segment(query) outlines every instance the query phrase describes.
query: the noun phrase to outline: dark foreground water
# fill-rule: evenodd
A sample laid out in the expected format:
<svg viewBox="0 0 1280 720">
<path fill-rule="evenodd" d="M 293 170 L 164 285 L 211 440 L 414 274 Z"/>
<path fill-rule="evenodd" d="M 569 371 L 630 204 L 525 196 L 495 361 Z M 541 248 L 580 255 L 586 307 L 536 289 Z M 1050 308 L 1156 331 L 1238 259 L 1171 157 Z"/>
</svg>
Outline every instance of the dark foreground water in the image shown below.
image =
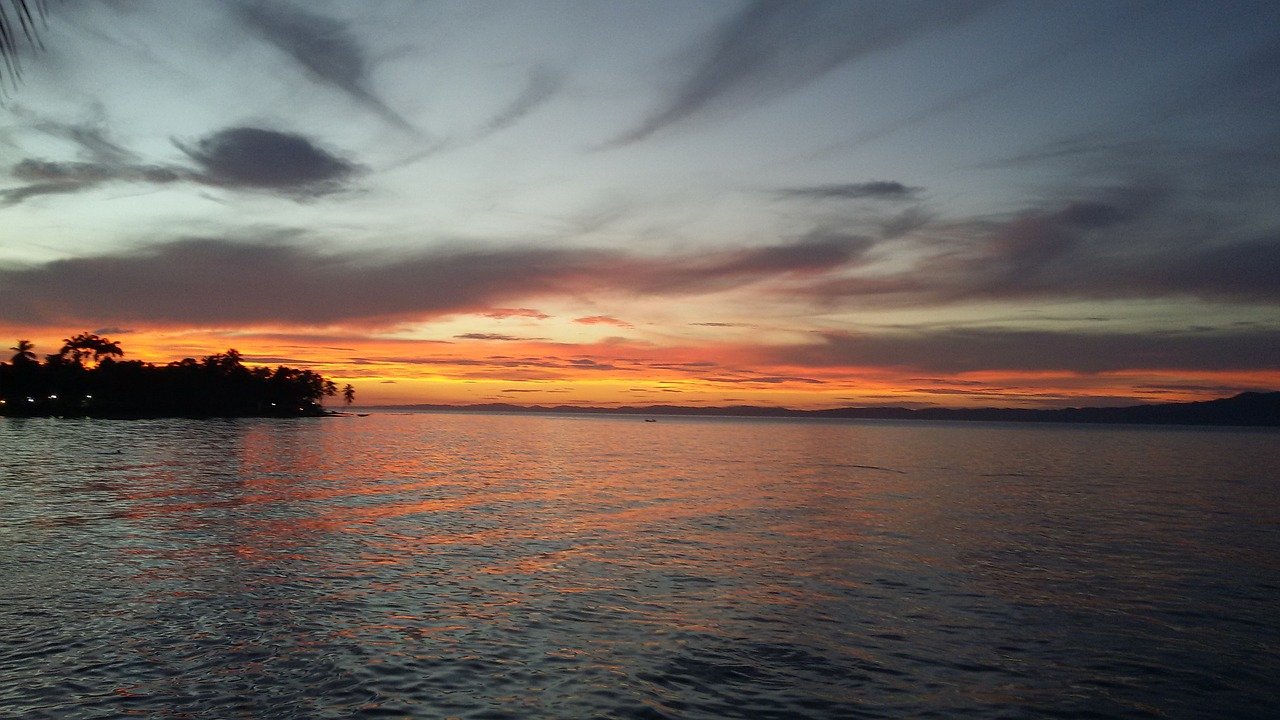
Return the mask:
<svg viewBox="0 0 1280 720">
<path fill-rule="evenodd" d="M 461 415 L 376 415 L 364 418 L 218 421 L 0 420 L 0 716 L 7 718 L 871 718 L 876 717 L 1273 718 L 1280 705 L 1280 432 L 947 424 L 903 424 Z"/>
</svg>

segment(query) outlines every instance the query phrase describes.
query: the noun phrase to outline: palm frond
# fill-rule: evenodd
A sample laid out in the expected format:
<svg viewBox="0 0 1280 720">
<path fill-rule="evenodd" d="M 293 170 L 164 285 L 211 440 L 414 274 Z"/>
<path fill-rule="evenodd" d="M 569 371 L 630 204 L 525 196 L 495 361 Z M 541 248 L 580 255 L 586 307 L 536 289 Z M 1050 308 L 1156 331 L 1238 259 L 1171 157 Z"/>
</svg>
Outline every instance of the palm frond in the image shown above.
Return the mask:
<svg viewBox="0 0 1280 720">
<path fill-rule="evenodd" d="M 21 51 L 24 45 L 36 51 L 44 48 L 39 34 L 46 14 L 47 0 L 10 0 L 6 3 L 0 0 L 0 81 L 6 76 L 14 86 L 21 75 Z"/>
</svg>

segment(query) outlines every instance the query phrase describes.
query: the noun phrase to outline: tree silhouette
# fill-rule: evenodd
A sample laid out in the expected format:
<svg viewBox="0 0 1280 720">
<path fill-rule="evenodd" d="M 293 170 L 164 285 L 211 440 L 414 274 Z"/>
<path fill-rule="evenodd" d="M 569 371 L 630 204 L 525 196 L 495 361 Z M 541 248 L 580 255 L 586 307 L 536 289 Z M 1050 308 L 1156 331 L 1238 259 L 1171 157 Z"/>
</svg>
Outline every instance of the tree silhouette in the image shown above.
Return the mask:
<svg viewBox="0 0 1280 720">
<path fill-rule="evenodd" d="M 350 383 L 343 386 L 343 397 L 345 405 L 349 406 L 353 403 L 355 395 L 355 389 Z"/>
<path fill-rule="evenodd" d="M 71 361 L 76 364 L 83 365 L 85 360 L 90 359 L 99 364 L 105 357 L 123 357 L 123 352 L 118 343 L 99 336 L 93 333 L 83 333 L 64 340 L 64 344 L 59 353 L 60 356 Z"/>
<path fill-rule="evenodd" d="M 9 349 L 16 351 L 11 361 L 16 365 L 28 365 L 37 362 L 37 356 L 33 351 L 34 345 L 28 340 L 20 339 L 15 346 Z"/>
<path fill-rule="evenodd" d="M 8 0 L 7 4 L 0 0 L 0 62 L 11 81 L 15 84 L 21 73 L 20 49 L 23 44 L 40 50 L 43 46 L 39 37 L 38 17 L 42 23 L 46 12 L 47 0 Z"/>
<path fill-rule="evenodd" d="M 311 416 L 325 414 L 319 401 L 338 392 L 336 384 L 313 371 L 279 366 L 275 368 L 244 366 L 242 354 L 233 349 L 197 360 L 189 358 L 159 366 L 138 361 L 116 361 L 125 354 L 117 343 L 90 332 L 66 338 L 60 352 L 48 355 L 43 363 L 37 361 L 31 342 L 22 339 L 13 349 L 17 352 L 12 363 L 0 363 L 0 415 L 127 417 L 174 417 Z M 90 359 L 97 365 L 85 367 Z"/>
</svg>

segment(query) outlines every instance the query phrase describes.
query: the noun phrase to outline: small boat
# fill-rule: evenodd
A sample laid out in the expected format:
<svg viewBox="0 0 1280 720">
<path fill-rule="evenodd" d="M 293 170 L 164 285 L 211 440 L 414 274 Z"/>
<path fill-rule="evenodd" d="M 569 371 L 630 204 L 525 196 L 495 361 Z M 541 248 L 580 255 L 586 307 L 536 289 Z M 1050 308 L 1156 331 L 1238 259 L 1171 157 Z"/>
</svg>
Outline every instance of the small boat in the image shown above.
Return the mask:
<svg viewBox="0 0 1280 720">
<path fill-rule="evenodd" d="M 647 418 L 643 421 L 650 423 L 656 422 L 656 419 L 652 418 Z"/>
</svg>

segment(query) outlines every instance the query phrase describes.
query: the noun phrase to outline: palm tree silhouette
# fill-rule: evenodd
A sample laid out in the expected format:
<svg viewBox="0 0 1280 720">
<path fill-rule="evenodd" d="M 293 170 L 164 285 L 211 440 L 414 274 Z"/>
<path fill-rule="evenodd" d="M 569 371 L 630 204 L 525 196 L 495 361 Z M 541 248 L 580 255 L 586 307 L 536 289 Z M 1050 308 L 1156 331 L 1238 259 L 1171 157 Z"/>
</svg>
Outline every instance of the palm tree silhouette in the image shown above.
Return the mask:
<svg viewBox="0 0 1280 720">
<path fill-rule="evenodd" d="M 123 357 L 123 352 L 118 343 L 99 336 L 93 333 L 83 333 L 66 339 L 58 355 L 77 364 L 83 365 L 84 361 L 89 359 L 98 364 L 107 357 Z"/>
<path fill-rule="evenodd" d="M 24 43 L 34 49 L 41 49 L 43 46 L 39 37 L 39 29 L 36 18 L 42 23 L 46 13 L 47 0 L 8 0 L 7 4 L 0 0 L 0 63 L 12 82 L 16 83 L 21 73 L 19 50 Z"/>
<path fill-rule="evenodd" d="M 11 361 L 15 364 L 23 364 L 37 362 L 37 355 L 33 352 L 34 344 L 28 340 L 20 339 L 15 346 L 9 349 L 16 351 Z"/>
</svg>

